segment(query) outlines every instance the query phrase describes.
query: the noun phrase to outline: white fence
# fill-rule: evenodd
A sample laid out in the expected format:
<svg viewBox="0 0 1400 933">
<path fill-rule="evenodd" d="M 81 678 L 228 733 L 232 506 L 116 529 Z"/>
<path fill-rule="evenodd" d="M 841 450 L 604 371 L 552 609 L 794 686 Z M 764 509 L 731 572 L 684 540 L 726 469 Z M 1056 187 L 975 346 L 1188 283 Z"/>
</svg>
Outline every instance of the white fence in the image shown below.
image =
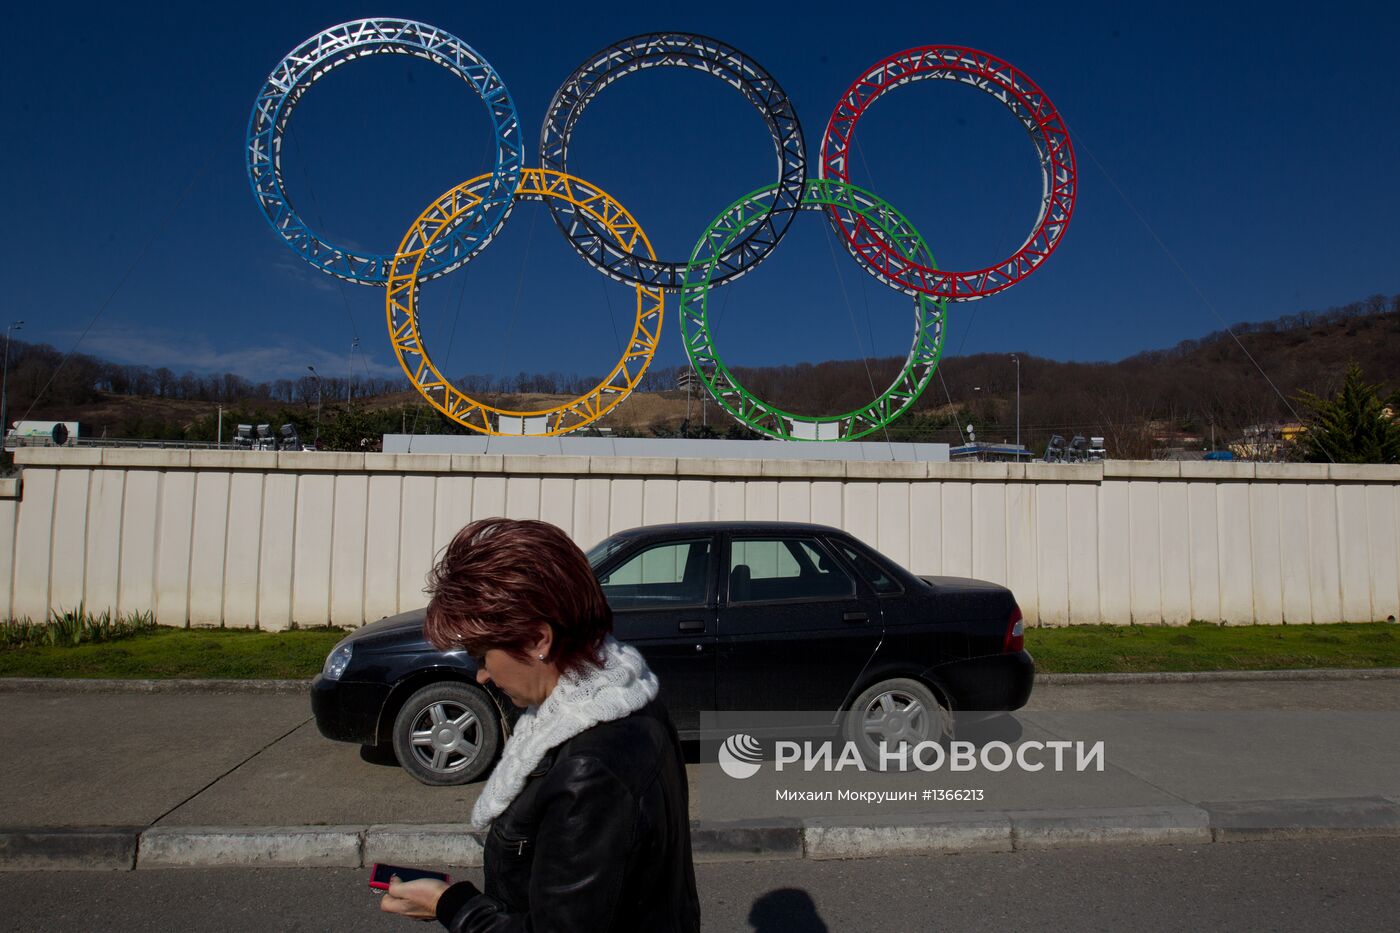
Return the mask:
<svg viewBox="0 0 1400 933">
<path fill-rule="evenodd" d="M 492 515 L 543 519 L 562 526 L 584 548 L 627 526 L 693 520 L 778 519 L 842 526 L 917 573 L 974 576 L 1011 586 L 1029 621 L 1052 625 L 1089 622 L 1181 624 L 1193 618 L 1234 623 L 1369 621 L 1400 612 L 1400 467 L 1207 463 L 1113 462 L 1084 465 L 234 452 L 35 448 L 16 452 L 23 479 L 0 481 L 0 593 L 8 593 L 7 614 L 40 618 L 51 608 L 153 610 L 161 624 L 219 624 L 282 630 L 291 623 L 355 625 L 424 604 L 422 585 L 435 554 L 466 521 Z"/>
</svg>

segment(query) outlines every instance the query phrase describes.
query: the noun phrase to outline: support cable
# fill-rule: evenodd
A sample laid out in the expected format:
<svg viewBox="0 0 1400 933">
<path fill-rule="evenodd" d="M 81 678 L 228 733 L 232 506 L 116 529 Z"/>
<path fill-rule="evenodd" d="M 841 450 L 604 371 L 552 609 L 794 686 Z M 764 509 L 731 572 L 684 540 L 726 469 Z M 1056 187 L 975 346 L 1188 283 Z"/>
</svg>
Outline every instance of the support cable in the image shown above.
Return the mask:
<svg viewBox="0 0 1400 933">
<path fill-rule="evenodd" d="M 1077 146 L 1083 150 L 1145 229 L 1201 301 L 1283 403 L 1287 409 L 1300 424 L 1303 420 L 1290 401 L 1281 391 L 1225 320 L 1223 316 L 1132 200 L 1108 171 L 1085 140 L 1065 121 L 1066 126 Z M 1329 452 L 1324 449 L 1330 461 L 1335 463 Z"/>
</svg>

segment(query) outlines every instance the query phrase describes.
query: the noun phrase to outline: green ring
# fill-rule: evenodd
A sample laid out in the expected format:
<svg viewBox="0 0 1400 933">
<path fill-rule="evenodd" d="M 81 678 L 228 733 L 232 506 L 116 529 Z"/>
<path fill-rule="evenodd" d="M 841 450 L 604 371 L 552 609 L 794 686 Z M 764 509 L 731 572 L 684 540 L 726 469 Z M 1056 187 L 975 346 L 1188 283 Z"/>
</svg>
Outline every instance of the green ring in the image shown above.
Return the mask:
<svg viewBox="0 0 1400 933">
<path fill-rule="evenodd" d="M 889 387 L 872 402 L 839 415 L 826 417 L 804 416 L 781 410 L 754 396 L 734 377 L 715 350 L 707 316 L 708 295 L 718 259 L 749 225 L 768 216 L 763 199 L 772 197 L 779 186 L 770 185 L 751 192 L 724 210 L 707 228 L 693 250 L 680 293 L 680 322 L 685 348 L 691 364 L 716 402 L 743 424 L 766 436 L 788 440 L 855 440 L 887 426 L 907 410 L 926 388 L 941 358 L 946 302 L 903 288 L 898 289 L 915 296 L 916 329 L 913 344 L 903 367 Z M 904 260 L 937 269 L 927 245 L 912 224 L 887 202 L 856 186 L 831 179 L 807 179 L 799 209 L 818 210 L 829 207 L 858 214 L 885 235 Z"/>
</svg>

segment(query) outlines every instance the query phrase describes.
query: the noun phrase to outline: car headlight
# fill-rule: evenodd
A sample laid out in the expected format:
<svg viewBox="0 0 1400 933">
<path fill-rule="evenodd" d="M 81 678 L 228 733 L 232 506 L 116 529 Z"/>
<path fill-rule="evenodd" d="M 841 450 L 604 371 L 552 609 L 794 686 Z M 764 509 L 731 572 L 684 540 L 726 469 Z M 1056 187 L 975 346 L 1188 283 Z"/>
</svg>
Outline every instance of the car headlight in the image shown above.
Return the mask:
<svg viewBox="0 0 1400 933">
<path fill-rule="evenodd" d="M 323 676 L 330 680 L 338 680 L 343 674 L 350 662 L 352 655 L 353 643 L 346 643 L 335 648 L 328 656 L 323 667 Z"/>
</svg>

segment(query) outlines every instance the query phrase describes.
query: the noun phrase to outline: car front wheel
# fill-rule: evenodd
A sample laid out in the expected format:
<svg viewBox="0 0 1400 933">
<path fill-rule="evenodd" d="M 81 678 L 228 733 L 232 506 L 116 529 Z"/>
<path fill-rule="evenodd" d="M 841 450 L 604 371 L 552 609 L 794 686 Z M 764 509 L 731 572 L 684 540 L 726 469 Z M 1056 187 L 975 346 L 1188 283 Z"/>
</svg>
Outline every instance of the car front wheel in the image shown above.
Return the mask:
<svg viewBox="0 0 1400 933">
<path fill-rule="evenodd" d="M 953 724 L 951 713 L 924 684 L 910 678 L 894 678 L 874 684 L 861 693 L 852 704 L 844 723 L 845 739 L 855 744 L 867 766 L 881 770 L 906 770 L 912 767 L 913 747 L 922 742 L 944 743 L 952 738 Z"/>
<path fill-rule="evenodd" d="M 480 690 L 464 684 L 446 682 L 423 687 L 410 696 L 396 716 L 393 733 L 393 747 L 400 764 L 410 774 L 424 784 L 439 786 L 465 784 L 482 776 L 494 762 L 500 741 L 501 729 L 496 711 L 487 696 Z"/>
</svg>

